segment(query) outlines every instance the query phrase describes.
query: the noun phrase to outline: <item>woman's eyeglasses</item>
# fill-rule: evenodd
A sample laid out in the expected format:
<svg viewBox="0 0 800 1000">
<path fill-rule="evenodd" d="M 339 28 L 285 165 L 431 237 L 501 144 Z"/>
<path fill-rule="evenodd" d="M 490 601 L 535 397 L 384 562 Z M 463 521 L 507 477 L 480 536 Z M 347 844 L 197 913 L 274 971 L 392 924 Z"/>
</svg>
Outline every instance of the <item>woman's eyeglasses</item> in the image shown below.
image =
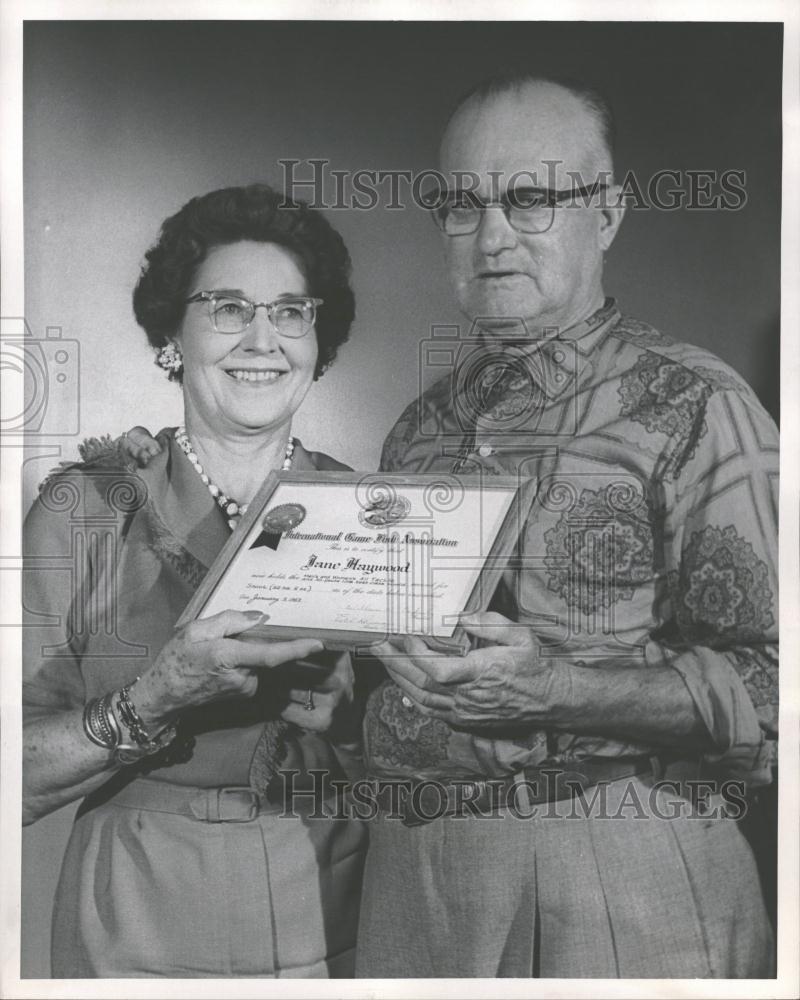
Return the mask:
<svg viewBox="0 0 800 1000">
<path fill-rule="evenodd" d="M 322 299 L 305 296 L 286 296 L 268 303 L 257 303 L 242 297 L 213 291 L 200 291 L 186 300 L 187 304 L 200 301 L 206 302 L 215 331 L 224 334 L 238 334 L 244 332 L 254 319 L 257 308 L 265 307 L 270 324 L 283 336 L 294 338 L 304 337 L 315 324 L 317 307 L 323 304 Z"/>
</svg>

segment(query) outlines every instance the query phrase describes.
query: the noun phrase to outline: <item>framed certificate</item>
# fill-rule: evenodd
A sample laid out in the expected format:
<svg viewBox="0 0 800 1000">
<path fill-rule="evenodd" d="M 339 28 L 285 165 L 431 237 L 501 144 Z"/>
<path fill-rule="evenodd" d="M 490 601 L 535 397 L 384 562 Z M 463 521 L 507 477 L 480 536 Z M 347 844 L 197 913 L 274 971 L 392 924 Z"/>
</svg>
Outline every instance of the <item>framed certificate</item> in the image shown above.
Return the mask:
<svg viewBox="0 0 800 1000">
<path fill-rule="evenodd" d="M 270 620 L 246 632 L 247 637 L 294 638 L 313 635 L 335 650 L 370 645 L 386 637 L 410 634 L 421 637 L 433 648 L 464 653 L 470 643 L 459 623 L 460 615 L 485 610 L 518 539 L 534 495 L 534 482 L 506 477 L 471 479 L 462 477 L 325 472 L 273 473 L 269 476 L 179 620 L 179 625 L 229 609 L 261 611 Z"/>
</svg>

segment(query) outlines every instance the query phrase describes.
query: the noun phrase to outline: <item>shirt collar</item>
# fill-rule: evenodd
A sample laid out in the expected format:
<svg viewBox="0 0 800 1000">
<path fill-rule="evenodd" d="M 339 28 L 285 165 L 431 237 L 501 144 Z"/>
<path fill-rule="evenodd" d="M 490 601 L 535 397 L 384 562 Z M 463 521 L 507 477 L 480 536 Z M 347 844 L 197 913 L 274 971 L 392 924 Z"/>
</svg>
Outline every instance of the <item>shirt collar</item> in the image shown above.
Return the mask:
<svg viewBox="0 0 800 1000">
<path fill-rule="evenodd" d="M 588 354 L 609 328 L 617 323 L 620 318 L 620 313 L 615 298 L 607 297 L 602 306 L 596 310 L 585 319 L 560 333 L 553 339 L 573 342 L 582 355 Z"/>
<path fill-rule="evenodd" d="M 511 370 L 508 391 L 515 391 L 512 369 L 518 369 L 521 382 L 531 381 L 548 400 L 558 400 L 586 371 L 586 367 L 591 364 L 588 357 L 606 331 L 618 321 L 620 314 L 614 298 L 607 298 L 603 305 L 582 321 L 545 339 L 522 339 L 493 344 L 486 343 L 464 358 L 453 374 L 455 381 L 455 392 L 460 398 L 462 407 L 475 408 L 475 375 L 486 370 L 488 357 L 495 354 L 500 361 L 505 357 Z"/>
</svg>

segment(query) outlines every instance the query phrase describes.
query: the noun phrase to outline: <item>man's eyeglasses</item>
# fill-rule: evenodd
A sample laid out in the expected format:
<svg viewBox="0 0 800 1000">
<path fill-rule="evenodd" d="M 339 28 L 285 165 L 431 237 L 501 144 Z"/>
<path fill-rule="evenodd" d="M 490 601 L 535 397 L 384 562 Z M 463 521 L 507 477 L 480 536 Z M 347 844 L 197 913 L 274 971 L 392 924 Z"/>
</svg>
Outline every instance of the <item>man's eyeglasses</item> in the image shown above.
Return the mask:
<svg viewBox="0 0 800 1000">
<path fill-rule="evenodd" d="M 460 190 L 433 193 L 424 199 L 438 227 L 448 236 L 468 235 L 478 231 L 485 211 L 490 206 L 499 206 L 512 228 L 522 233 L 539 234 L 548 231 L 552 227 L 556 207 L 568 200 L 586 199 L 609 185 L 597 182 L 587 187 L 576 187 L 563 191 L 540 188 L 521 187 L 509 190 L 497 201 L 484 201 L 473 192 Z"/>
<path fill-rule="evenodd" d="M 208 311 L 215 331 L 224 334 L 240 334 L 253 322 L 257 308 L 263 306 L 272 325 L 283 337 L 302 338 L 315 324 L 317 307 L 323 304 L 322 299 L 305 296 L 287 296 L 268 303 L 257 303 L 244 298 L 214 291 L 200 291 L 186 300 L 187 304 L 200 301 L 208 302 Z"/>
</svg>

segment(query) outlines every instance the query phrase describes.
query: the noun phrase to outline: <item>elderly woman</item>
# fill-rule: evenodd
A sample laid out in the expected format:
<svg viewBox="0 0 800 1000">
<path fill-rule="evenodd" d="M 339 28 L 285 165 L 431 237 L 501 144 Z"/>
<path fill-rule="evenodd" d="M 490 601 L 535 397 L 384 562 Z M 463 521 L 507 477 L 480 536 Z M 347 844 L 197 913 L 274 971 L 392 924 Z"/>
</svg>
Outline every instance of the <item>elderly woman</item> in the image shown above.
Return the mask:
<svg viewBox="0 0 800 1000">
<path fill-rule="evenodd" d="M 301 204 L 289 206 L 266 185 L 216 191 L 192 200 L 164 223 L 134 292 L 134 310 L 167 376 L 183 385 L 184 425 L 159 433 L 160 455 L 138 471 L 107 438 L 84 445 L 84 461 L 63 469 L 46 482 L 26 521 L 26 598 L 24 812 L 27 823 L 83 797 L 66 852 L 54 907 L 52 964 L 54 977 L 139 976 L 351 976 L 365 833 L 356 820 L 309 819 L 314 803 L 299 797 L 286 817 L 281 771 L 292 770 L 297 788 L 314 768 L 341 779 L 352 761 L 352 674 L 348 657 L 324 655 L 318 641 L 266 642 L 240 638 L 262 618 L 258 613 L 229 611 L 174 631 L 174 624 L 269 471 L 343 469 L 333 458 L 306 450 L 291 434 L 292 417 L 347 335 L 354 314 L 347 250 L 325 218 Z M 54 558 L 71 556 L 72 572 L 54 570 Z"/>
</svg>

